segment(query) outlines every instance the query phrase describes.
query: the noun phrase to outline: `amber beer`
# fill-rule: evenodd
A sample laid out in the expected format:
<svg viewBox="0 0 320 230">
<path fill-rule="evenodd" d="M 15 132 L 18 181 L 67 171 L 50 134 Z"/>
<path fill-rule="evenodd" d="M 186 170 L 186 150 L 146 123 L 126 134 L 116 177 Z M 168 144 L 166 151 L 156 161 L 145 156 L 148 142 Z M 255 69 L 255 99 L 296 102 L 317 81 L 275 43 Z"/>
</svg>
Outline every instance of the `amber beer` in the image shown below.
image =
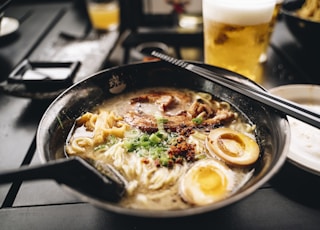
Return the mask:
<svg viewBox="0 0 320 230">
<path fill-rule="evenodd" d="M 93 27 L 94 28 L 98 30 L 114 30 L 118 28 L 120 17 L 120 12 L 118 2 L 115 0 L 107 0 L 103 1 L 93 0 L 88 0 L 87 5 L 89 17 Z"/>
<path fill-rule="evenodd" d="M 275 5 L 275 0 L 203 0 L 204 39 L 204 47 L 205 63 L 225 68 L 243 75 L 253 80 L 257 80 L 260 76 L 259 56 L 264 52 L 266 44 L 269 40 L 269 27 Z"/>
</svg>

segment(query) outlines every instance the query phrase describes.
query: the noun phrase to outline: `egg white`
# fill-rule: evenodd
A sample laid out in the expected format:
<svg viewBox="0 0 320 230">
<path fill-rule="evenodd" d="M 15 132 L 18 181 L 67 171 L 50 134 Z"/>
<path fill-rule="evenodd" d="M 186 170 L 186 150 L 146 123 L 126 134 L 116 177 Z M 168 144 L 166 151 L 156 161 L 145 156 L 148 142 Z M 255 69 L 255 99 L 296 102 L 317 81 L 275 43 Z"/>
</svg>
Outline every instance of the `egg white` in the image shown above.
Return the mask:
<svg viewBox="0 0 320 230">
<path fill-rule="evenodd" d="M 229 168 L 222 162 L 212 158 L 210 159 L 203 160 L 195 163 L 180 180 L 179 189 L 180 194 L 183 200 L 189 203 L 196 205 L 206 205 L 223 199 L 230 195 L 232 191 L 236 188 L 236 173 Z M 202 173 L 204 169 L 205 170 L 212 170 L 216 175 L 210 174 Z M 201 181 L 207 183 L 205 184 L 201 184 Z"/>
</svg>

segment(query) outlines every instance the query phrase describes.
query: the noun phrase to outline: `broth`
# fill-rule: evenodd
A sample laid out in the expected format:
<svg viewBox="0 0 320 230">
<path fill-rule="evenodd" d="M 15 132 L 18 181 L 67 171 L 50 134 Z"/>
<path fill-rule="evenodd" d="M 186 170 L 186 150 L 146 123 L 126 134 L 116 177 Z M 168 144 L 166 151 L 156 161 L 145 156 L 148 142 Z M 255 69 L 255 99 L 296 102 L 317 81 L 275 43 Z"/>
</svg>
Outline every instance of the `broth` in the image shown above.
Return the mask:
<svg viewBox="0 0 320 230">
<path fill-rule="evenodd" d="M 103 103 L 92 110 L 85 113 L 76 120 L 75 127 L 70 135 L 65 148 L 68 155 L 89 158 L 111 164 L 129 182 L 126 186 L 126 193 L 120 203 L 123 207 L 139 209 L 162 210 L 168 210 L 183 209 L 194 206 L 205 205 L 222 200 L 238 191 L 252 176 L 257 158 L 250 162 L 243 164 L 225 159 L 223 155 L 216 154 L 213 144 L 213 130 L 223 131 L 227 130 L 227 134 L 218 135 L 218 149 L 226 150 L 228 156 L 237 158 L 252 150 L 247 148 L 247 139 L 243 139 L 242 134 L 249 138 L 253 145 L 258 145 L 254 135 L 255 126 L 237 111 L 228 103 L 204 92 L 198 92 L 188 89 L 162 88 L 150 88 L 127 93 L 108 99 Z"/>
</svg>

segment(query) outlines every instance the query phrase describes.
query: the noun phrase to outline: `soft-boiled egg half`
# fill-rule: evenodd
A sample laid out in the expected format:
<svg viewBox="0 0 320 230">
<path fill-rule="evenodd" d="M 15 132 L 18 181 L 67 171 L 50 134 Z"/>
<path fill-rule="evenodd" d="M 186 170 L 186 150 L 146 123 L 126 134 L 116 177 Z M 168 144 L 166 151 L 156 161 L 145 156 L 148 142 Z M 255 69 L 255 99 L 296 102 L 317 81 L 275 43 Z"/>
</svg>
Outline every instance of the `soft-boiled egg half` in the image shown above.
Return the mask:
<svg viewBox="0 0 320 230">
<path fill-rule="evenodd" d="M 187 202 L 196 205 L 204 205 L 219 201 L 227 197 L 235 188 L 237 184 L 235 180 L 236 176 L 234 172 L 223 163 L 215 159 L 211 158 L 194 163 L 194 164 L 181 179 L 180 182 L 179 191 L 182 198 Z"/>
<path fill-rule="evenodd" d="M 252 138 L 240 132 L 227 128 L 221 127 L 223 128 L 219 128 L 211 130 L 206 140 L 206 145 L 209 152 L 212 156 L 217 156 L 228 164 L 236 166 L 246 166 L 251 165 L 257 161 L 259 157 L 260 151 L 259 146 L 256 141 Z"/>
</svg>

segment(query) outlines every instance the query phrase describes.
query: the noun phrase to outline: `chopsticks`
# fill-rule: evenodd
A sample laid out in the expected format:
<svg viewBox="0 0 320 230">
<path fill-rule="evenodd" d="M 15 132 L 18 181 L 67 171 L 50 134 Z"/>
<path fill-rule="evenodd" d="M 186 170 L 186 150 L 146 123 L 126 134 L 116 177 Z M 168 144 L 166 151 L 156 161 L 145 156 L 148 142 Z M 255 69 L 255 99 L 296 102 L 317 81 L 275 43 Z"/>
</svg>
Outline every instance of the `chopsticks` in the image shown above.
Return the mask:
<svg viewBox="0 0 320 230">
<path fill-rule="evenodd" d="M 313 112 L 307 109 L 302 107 L 298 104 L 282 98 L 273 95 L 265 91 L 252 88 L 247 85 L 241 83 L 226 77 L 220 75 L 205 68 L 197 66 L 179 59 L 174 58 L 172 57 L 156 51 L 152 51 L 151 55 L 179 67 L 192 72 L 202 77 L 234 91 L 250 98 L 263 104 L 271 107 L 275 109 L 293 117 L 299 120 L 315 127 L 320 128 L 320 115 Z"/>
</svg>

